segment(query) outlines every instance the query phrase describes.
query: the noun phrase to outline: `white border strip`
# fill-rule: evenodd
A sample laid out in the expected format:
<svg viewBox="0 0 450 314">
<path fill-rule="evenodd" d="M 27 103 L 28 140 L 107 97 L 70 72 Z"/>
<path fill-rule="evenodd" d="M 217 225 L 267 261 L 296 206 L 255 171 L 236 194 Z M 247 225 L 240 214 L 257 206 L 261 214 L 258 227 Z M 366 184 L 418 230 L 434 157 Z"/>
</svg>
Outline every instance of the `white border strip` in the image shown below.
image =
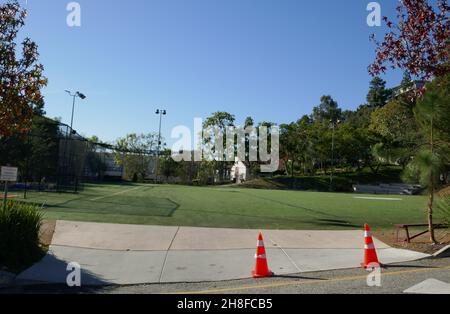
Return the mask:
<svg viewBox="0 0 450 314">
<path fill-rule="evenodd" d="M 137 187 L 121 191 L 111 194 L 104 196 L 99 197 L 89 200 L 92 201 L 96 201 L 102 199 L 107 198 L 118 195 L 122 194 L 135 190 L 142 188 L 143 187 L 139 186 Z"/>
</svg>

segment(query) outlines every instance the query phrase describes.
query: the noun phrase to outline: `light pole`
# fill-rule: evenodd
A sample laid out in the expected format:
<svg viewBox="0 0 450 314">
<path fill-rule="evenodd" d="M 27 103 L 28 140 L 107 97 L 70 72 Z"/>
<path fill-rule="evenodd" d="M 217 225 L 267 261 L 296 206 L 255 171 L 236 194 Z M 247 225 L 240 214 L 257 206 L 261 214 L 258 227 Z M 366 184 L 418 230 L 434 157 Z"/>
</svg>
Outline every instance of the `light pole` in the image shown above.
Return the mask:
<svg viewBox="0 0 450 314">
<path fill-rule="evenodd" d="M 158 136 L 157 155 L 156 165 L 155 174 L 155 181 L 158 182 L 159 172 L 159 163 L 161 144 L 161 133 L 162 121 L 162 117 L 163 115 L 167 115 L 167 111 L 163 109 L 157 109 L 156 112 L 157 115 L 159 115 L 159 129 Z"/>
<path fill-rule="evenodd" d="M 335 131 L 336 125 L 340 124 L 341 121 L 339 120 L 332 120 L 334 119 L 330 120 L 332 127 L 332 161 L 331 166 L 330 185 L 330 192 L 332 189 L 333 184 L 334 168 L 334 159 L 335 141 Z"/>
<path fill-rule="evenodd" d="M 71 120 L 70 129 L 71 127 L 71 133 L 73 130 L 73 125 L 74 115 L 75 105 L 76 99 L 77 97 L 83 100 L 86 99 L 86 96 L 83 94 L 77 91 L 78 92 L 72 93 L 71 91 L 67 90 L 64 90 L 72 97 L 73 97 L 72 109 Z"/>
<path fill-rule="evenodd" d="M 78 91 L 74 93 L 68 90 L 64 90 L 69 94 L 69 96 L 73 97 L 72 110 L 71 119 L 70 130 L 70 134 L 71 135 L 67 134 L 64 147 L 63 161 L 64 167 L 63 167 L 66 172 L 69 166 L 72 162 L 72 158 L 71 154 L 72 150 L 70 148 L 69 161 L 66 160 L 66 156 L 67 142 L 70 136 L 70 139 L 74 133 L 75 134 L 73 127 L 74 114 L 76 98 L 78 97 L 82 100 L 86 99 L 86 96 Z M 74 173 L 75 179 L 75 193 L 77 193 L 78 187 L 78 177 Z"/>
</svg>

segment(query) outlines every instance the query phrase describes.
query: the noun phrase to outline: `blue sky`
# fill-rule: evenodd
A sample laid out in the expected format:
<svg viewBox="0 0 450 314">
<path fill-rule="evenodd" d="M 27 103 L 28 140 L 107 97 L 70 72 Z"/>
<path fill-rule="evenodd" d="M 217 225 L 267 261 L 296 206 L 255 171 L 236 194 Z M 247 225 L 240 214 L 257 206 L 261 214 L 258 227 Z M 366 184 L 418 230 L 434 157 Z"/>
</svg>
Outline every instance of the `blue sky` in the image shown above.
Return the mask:
<svg viewBox="0 0 450 314">
<path fill-rule="evenodd" d="M 48 117 L 61 117 L 66 124 L 70 122 L 71 100 L 63 90 L 78 90 L 89 96 L 86 100 L 77 104 L 74 127 L 79 133 L 89 136 L 95 134 L 107 142 L 129 133 L 158 131 L 158 118 L 154 113 L 157 108 L 167 109 L 169 114 L 164 120 L 163 133 L 167 139 L 173 126 L 180 125 L 192 126 L 194 117 L 205 117 L 218 110 L 231 112 L 236 115 L 238 123 L 242 123 L 246 116 L 252 116 L 256 121 L 291 122 L 310 112 L 324 94 L 331 94 L 344 109 L 354 109 L 365 102 L 370 77 L 367 72 L 367 67 L 374 57 L 374 45 L 368 41 L 372 32 L 383 34 L 383 28 L 369 28 L 366 23 L 368 0 L 314 0 L 83 0 L 79 0 L 82 11 L 82 27 L 69 29 L 66 22 L 68 0 L 28 0 L 29 18 L 21 35 L 29 36 L 38 43 L 49 84 L 44 92 Z M 395 0 L 380 1 L 384 15 L 394 16 Z M 390 87 L 401 81 L 401 73 L 392 72 L 386 78 Z"/>
</svg>

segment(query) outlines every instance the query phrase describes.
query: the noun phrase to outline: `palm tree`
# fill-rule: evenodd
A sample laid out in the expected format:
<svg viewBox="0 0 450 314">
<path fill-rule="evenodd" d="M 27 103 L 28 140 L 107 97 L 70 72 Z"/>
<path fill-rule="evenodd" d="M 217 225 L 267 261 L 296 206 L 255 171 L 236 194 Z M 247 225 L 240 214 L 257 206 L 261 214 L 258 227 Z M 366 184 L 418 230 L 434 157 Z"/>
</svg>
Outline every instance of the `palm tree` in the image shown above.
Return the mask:
<svg viewBox="0 0 450 314">
<path fill-rule="evenodd" d="M 433 218 L 434 210 L 434 204 L 436 188 L 437 183 L 442 165 L 442 163 L 438 155 L 431 149 L 425 148 L 419 152 L 416 156 L 414 161 L 415 165 L 419 171 L 420 175 L 420 181 L 422 185 L 427 186 L 428 190 L 428 202 L 427 206 L 428 214 L 428 222 L 430 235 L 430 239 L 433 244 L 437 243 L 435 236 Z"/>
<path fill-rule="evenodd" d="M 427 85 L 426 92 L 422 98 L 418 100 L 415 110 L 415 116 L 423 132 L 425 133 L 427 140 L 423 147 L 419 152 L 414 160 L 415 165 L 419 171 L 421 183 L 428 187 L 428 222 L 431 242 L 436 244 L 433 221 L 433 211 L 435 194 L 438 181 L 444 165 L 449 163 L 448 157 L 450 145 L 449 144 L 449 133 L 447 121 L 450 113 L 450 98 L 449 89 L 450 75 L 436 79 Z"/>
</svg>

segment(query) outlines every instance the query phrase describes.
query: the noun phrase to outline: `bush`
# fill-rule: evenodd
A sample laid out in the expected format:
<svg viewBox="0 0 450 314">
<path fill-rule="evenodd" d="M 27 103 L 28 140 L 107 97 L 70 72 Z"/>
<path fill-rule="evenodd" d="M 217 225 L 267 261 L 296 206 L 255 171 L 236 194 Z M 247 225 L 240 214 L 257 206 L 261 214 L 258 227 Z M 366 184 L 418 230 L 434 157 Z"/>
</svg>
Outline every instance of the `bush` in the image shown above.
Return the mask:
<svg viewBox="0 0 450 314">
<path fill-rule="evenodd" d="M 439 215 L 445 224 L 450 227 L 450 195 L 446 195 L 442 197 L 441 197 L 439 201 L 438 202 Z"/>
<path fill-rule="evenodd" d="M 36 206 L 8 200 L 6 208 L 1 203 L 0 214 L 0 268 L 5 267 L 11 271 L 18 271 L 30 265 L 42 256 L 43 252 L 39 242 L 39 234 L 42 221 L 42 215 Z"/>
</svg>

